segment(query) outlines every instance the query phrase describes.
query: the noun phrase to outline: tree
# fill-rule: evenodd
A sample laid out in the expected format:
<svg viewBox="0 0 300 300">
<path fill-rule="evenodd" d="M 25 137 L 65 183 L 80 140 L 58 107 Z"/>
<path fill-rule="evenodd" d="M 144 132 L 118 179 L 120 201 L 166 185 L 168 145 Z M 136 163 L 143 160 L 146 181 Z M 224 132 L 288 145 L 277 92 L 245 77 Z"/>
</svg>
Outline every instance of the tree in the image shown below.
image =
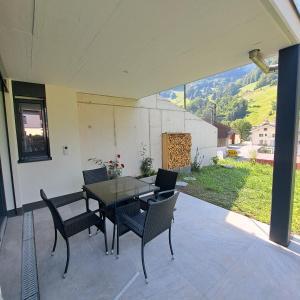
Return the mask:
<svg viewBox="0 0 300 300">
<path fill-rule="evenodd" d="M 242 141 L 244 141 L 248 139 L 249 138 L 252 126 L 251 123 L 243 119 L 237 119 L 231 123 L 231 127 L 235 130 L 235 132 L 239 134 Z"/>
<path fill-rule="evenodd" d="M 226 108 L 227 118 L 228 121 L 233 121 L 235 120 L 244 118 L 247 115 L 248 111 L 248 101 L 244 99 L 239 99 L 241 98 L 237 97 L 231 101 L 227 106 Z"/>
</svg>

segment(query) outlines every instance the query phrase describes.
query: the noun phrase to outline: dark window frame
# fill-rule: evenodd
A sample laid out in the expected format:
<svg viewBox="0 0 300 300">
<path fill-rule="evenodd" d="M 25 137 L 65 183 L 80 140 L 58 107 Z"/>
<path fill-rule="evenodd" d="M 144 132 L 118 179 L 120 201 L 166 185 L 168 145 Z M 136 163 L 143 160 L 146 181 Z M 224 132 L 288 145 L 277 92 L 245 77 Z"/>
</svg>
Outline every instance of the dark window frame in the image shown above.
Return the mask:
<svg viewBox="0 0 300 300">
<path fill-rule="evenodd" d="M 14 96 L 14 101 L 15 119 L 17 139 L 18 149 L 19 158 L 18 163 L 22 163 L 35 162 L 43 161 L 52 160 L 50 152 L 49 131 L 48 127 L 47 112 L 46 99 L 38 98 L 33 98 L 18 96 Z M 42 117 L 43 121 L 43 137 L 46 148 L 46 151 L 34 152 L 32 153 L 23 151 L 22 144 L 23 134 L 22 134 L 24 126 L 23 119 L 20 113 L 20 106 L 23 104 L 37 104 L 41 106 Z"/>
</svg>

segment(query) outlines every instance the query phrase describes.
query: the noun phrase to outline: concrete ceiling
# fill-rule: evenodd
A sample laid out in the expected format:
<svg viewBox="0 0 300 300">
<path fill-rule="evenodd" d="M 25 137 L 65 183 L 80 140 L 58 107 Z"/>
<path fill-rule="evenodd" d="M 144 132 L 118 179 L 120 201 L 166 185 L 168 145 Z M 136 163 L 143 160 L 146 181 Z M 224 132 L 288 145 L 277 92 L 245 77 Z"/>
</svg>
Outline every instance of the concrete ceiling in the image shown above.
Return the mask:
<svg viewBox="0 0 300 300">
<path fill-rule="evenodd" d="M 141 0 L 50 0 L 0 0 L 0 54 L 6 77 L 24 81 L 63 85 L 75 88 L 79 91 L 133 98 L 138 98 L 232 68 L 249 63 L 247 51 L 259 47 L 265 55 L 275 54 L 279 49 L 300 42 L 300 23 L 289 1 L 275 0 Z M 286 2 L 283 8 L 281 2 Z"/>
</svg>

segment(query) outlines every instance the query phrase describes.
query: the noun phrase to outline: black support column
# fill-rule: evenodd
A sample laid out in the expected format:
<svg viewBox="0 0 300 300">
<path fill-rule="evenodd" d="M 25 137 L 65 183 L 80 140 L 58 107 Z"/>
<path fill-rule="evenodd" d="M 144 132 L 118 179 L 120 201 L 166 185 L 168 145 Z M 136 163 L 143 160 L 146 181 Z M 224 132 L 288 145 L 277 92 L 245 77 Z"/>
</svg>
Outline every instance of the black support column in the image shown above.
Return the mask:
<svg viewBox="0 0 300 300">
<path fill-rule="evenodd" d="M 276 129 L 274 163 L 273 179 L 272 202 L 270 236 L 270 240 L 275 242 L 284 246 L 288 246 L 290 239 L 290 231 L 294 189 L 297 145 L 298 135 L 299 114 L 300 102 L 300 45 L 295 45 L 279 51 L 279 72 L 278 81 L 277 104 Z"/>
</svg>

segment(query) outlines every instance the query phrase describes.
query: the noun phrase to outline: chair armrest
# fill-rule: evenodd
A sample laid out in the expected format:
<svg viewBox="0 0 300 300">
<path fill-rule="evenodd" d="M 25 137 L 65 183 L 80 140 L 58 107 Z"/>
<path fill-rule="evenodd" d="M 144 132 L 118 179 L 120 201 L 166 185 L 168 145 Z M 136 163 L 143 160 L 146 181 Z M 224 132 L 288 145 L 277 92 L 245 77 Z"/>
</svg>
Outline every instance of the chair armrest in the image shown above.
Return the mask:
<svg viewBox="0 0 300 300">
<path fill-rule="evenodd" d="M 50 198 L 49 201 L 51 201 L 56 208 L 70 204 L 81 200 L 85 199 L 83 192 L 74 192 L 76 193 L 72 193 L 56 197 Z"/>
<path fill-rule="evenodd" d="M 154 198 L 151 198 L 147 199 L 147 201 L 148 206 L 150 202 L 157 202 L 158 200 Z"/>
<path fill-rule="evenodd" d="M 161 195 L 173 192 L 175 193 L 176 191 L 176 189 L 170 189 L 172 190 L 167 190 L 156 193 L 156 195 L 157 197 Z"/>
</svg>

